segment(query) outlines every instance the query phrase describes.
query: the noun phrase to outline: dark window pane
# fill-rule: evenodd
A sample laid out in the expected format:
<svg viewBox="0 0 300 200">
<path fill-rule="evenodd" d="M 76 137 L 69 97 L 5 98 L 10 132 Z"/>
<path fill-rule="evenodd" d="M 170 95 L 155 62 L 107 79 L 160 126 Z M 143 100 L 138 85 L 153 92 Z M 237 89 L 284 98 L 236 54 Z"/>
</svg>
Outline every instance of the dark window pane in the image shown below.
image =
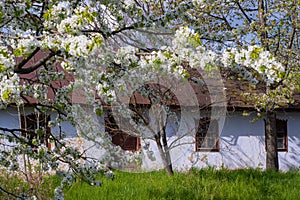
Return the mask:
<svg viewBox="0 0 300 200">
<path fill-rule="evenodd" d="M 196 135 L 196 150 L 203 150 L 201 149 L 208 150 L 218 150 L 218 122 L 215 120 L 213 120 L 210 124 L 210 119 L 208 118 L 203 118 L 201 119 L 200 119 L 198 123 L 199 123 L 198 128 Z"/>
<path fill-rule="evenodd" d="M 288 121 L 284 120 L 277 119 L 276 122 L 276 126 L 277 142 L 277 148 L 281 150 L 287 150 L 288 146 L 287 148 L 287 122 Z"/>
<path fill-rule="evenodd" d="M 39 114 L 33 113 L 35 114 L 23 115 L 21 117 L 21 127 L 24 131 L 21 134 L 26 137 L 32 142 L 32 140 L 36 139 L 37 140 L 42 144 L 44 144 L 50 149 L 51 147 L 49 142 L 48 142 L 50 135 L 50 128 L 47 126 L 51 116 L 43 114 Z M 39 129 L 39 134 L 37 134 L 37 132 Z"/>
<path fill-rule="evenodd" d="M 111 114 L 108 114 L 107 118 L 106 116 L 105 119 L 105 131 L 111 135 L 112 139 L 112 143 L 116 145 L 121 147 L 124 150 L 135 151 L 139 149 L 140 147 L 140 141 L 138 137 L 135 137 L 125 133 L 123 131 L 119 130 L 119 128 L 114 118 Z"/>
<path fill-rule="evenodd" d="M 285 139 L 281 138 L 277 140 L 277 148 L 283 149 L 284 148 L 285 148 L 284 144 L 284 140 Z"/>
</svg>

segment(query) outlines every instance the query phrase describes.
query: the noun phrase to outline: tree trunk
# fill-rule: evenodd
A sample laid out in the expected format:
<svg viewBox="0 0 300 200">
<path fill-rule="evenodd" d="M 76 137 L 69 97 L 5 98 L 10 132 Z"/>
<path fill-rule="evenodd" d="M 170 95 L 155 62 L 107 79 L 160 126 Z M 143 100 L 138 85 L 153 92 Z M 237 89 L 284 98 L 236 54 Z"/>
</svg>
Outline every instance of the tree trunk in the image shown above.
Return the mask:
<svg viewBox="0 0 300 200">
<path fill-rule="evenodd" d="M 162 138 L 164 153 L 165 153 L 165 157 L 167 165 L 166 166 L 166 170 L 169 175 L 172 175 L 173 173 L 172 162 L 170 154 L 170 149 L 167 143 L 167 141 L 165 129 L 167 127 L 164 127 L 163 130 Z"/>
<path fill-rule="evenodd" d="M 155 140 L 161 157 L 164 167 L 164 168 L 168 175 L 173 175 L 173 171 L 172 166 L 171 159 L 169 151 L 165 152 L 160 140 L 160 137 L 158 136 L 154 138 L 156 139 Z"/>
<path fill-rule="evenodd" d="M 273 169 L 278 170 L 279 168 L 278 159 L 277 144 L 276 125 L 276 117 L 274 112 L 272 111 L 267 111 L 266 116 L 266 121 L 265 136 L 266 150 L 267 154 L 266 159 L 266 168 L 269 169 Z"/>
<path fill-rule="evenodd" d="M 267 29 L 266 20 L 264 0 L 258 0 L 258 12 L 260 27 L 260 38 L 262 46 L 267 50 L 269 50 L 268 37 L 268 33 L 266 27 Z"/>
</svg>

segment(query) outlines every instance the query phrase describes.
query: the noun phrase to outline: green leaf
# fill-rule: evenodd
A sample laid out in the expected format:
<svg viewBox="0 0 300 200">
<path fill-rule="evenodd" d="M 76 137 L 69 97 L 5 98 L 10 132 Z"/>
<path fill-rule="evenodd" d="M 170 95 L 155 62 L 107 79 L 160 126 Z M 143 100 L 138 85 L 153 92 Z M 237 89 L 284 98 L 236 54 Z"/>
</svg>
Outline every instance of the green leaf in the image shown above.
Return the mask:
<svg viewBox="0 0 300 200">
<path fill-rule="evenodd" d="M 184 72 L 183 73 L 184 77 L 186 78 L 190 78 L 190 73 L 186 71 Z"/>
<path fill-rule="evenodd" d="M 4 100 L 8 100 L 12 92 L 11 91 L 7 89 L 8 90 L 5 90 L 2 94 L 2 99 Z"/>
<path fill-rule="evenodd" d="M 39 136 L 43 136 L 43 130 L 41 129 L 37 129 L 36 132 L 37 135 Z"/>
<path fill-rule="evenodd" d="M 101 45 L 104 41 L 100 35 L 96 35 L 93 39 L 93 41 L 96 45 L 98 47 L 102 46 Z"/>
<path fill-rule="evenodd" d="M 86 47 L 88 51 L 92 51 L 92 50 L 94 47 L 94 43 L 92 43 Z"/>
<path fill-rule="evenodd" d="M 110 88 L 108 87 L 103 87 L 103 91 L 104 93 L 108 92 Z"/>
<path fill-rule="evenodd" d="M 189 36 L 188 41 L 193 47 L 197 47 L 201 45 L 202 45 L 201 39 L 200 38 L 197 32 L 195 35 L 196 36 L 190 37 Z"/>
<path fill-rule="evenodd" d="M 172 54 L 168 52 L 166 52 L 162 54 L 164 55 L 164 56 L 169 59 L 172 58 Z"/>
<path fill-rule="evenodd" d="M 163 62 L 159 59 L 155 59 L 154 61 L 153 59 L 153 63 L 156 65 L 161 65 L 162 63 Z"/>
<path fill-rule="evenodd" d="M 250 57 L 255 60 L 257 60 L 259 58 L 259 54 L 262 50 L 262 48 L 256 48 L 250 53 Z"/>
<path fill-rule="evenodd" d="M 259 54 L 257 54 L 257 53 L 253 51 L 253 52 L 250 53 L 250 57 L 255 60 L 257 60 L 259 56 Z"/>
<path fill-rule="evenodd" d="M 66 29 L 65 27 L 66 33 L 70 32 L 71 28 L 71 25 L 69 24 L 67 24 L 65 25 Z"/>
<path fill-rule="evenodd" d="M 279 72 L 278 73 L 278 78 L 283 79 L 284 79 L 284 78 L 286 75 L 286 73 L 282 71 L 281 71 Z"/>
<path fill-rule="evenodd" d="M 202 41 L 201 40 L 198 32 L 197 31 L 194 37 L 195 42 L 199 45 L 202 45 Z"/>
<path fill-rule="evenodd" d="M 102 116 L 103 114 L 103 110 L 99 108 L 97 109 L 96 110 L 96 115 L 98 116 Z"/>
<path fill-rule="evenodd" d="M 43 15 L 43 18 L 47 21 L 49 21 L 51 17 L 51 14 L 49 10 L 47 13 L 46 11 Z"/>
<path fill-rule="evenodd" d="M 129 68 L 135 68 L 139 65 L 135 62 L 131 62 L 129 66 L 131 67 Z"/>
<path fill-rule="evenodd" d="M 244 116 L 245 117 L 250 115 L 250 113 L 244 110 L 242 114 L 242 116 Z"/>
<path fill-rule="evenodd" d="M 214 67 L 211 63 L 207 63 L 204 68 L 205 71 L 207 72 L 211 72 Z"/>
<path fill-rule="evenodd" d="M 20 17 L 24 12 L 21 8 L 20 10 L 15 11 L 15 15 L 16 17 Z"/>
<path fill-rule="evenodd" d="M 33 139 L 32 142 L 33 146 L 34 145 L 38 144 L 38 140 L 37 139 Z"/>
<path fill-rule="evenodd" d="M 65 48 L 66 48 L 66 52 L 69 52 L 70 50 L 70 44 L 67 44 Z"/>
<path fill-rule="evenodd" d="M 260 69 L 262 73 L 265 73 L 266 67 L 267 66 L 263 65 L 259 67 L 261 68 Z"/>
<path fill-rule="evenodd" d="M 66 16 L 62 13 L 58 14 L 58 16 L 62 19 L 66 18 L 64 17 Z"/>
<path fill-rule="evenodd" d="M 3 14 L 0 10 L 0 22 L 4 21 L 2 20 L 3 16 Z"/>
<path fill-rule="evenodd" d="M 0 73 L 4 72 L 5 70 L 5 66 L 2 64 L 0 64 Z"/>
<path fill-rule="evenodd" d="M 15 56 L 22 56 L 23 52 L 23 49 L 21 48 L 16 48 L 16 50 L 15 48 L 13 52 Z"/>
<path fill-rule="evenodd" d="M 123 20 L 124 17 L 122 15 L 118 15 L 117 17 L 117 21 L 119 21 Z"/>
</svg>

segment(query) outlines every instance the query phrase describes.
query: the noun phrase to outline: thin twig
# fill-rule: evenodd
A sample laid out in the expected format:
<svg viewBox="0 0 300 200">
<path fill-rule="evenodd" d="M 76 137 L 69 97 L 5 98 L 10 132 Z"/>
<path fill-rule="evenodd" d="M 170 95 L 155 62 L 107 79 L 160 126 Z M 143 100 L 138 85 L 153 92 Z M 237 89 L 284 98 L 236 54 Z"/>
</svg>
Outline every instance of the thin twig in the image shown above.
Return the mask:
<svg viewBox="0 0 300 200">
<path fill-rule="evenodd" d="M 7 194 L 19 199 L 24 200 L 26 199 L 20 196 L 16 195 L 15 194 L 8 191 L 2 187 L 0 185 L 0 190 Z"/>
</svg>

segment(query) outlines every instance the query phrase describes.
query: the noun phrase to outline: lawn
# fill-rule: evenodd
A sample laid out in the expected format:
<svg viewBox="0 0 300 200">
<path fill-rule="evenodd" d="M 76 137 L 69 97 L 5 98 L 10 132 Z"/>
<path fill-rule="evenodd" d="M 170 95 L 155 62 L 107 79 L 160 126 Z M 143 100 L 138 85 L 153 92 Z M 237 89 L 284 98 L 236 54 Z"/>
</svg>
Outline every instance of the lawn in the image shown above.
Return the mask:
<svg viewBox="0 0 300 200">
<path fill-rule="evenodd" d="M 235 171 L 223 170 L 219 171 L 212 169 L 206 169 L 202 170 L 192 170 L 187 173 L 177 173 L 171 177 L 167 176 L 164 171 L 147 173 L 128 173 L 122 172 L 116 173 L 116 177 L 113 181 L 104 179 L 102 187 L 95 188 L 83 183 L 75 183 L 66 193 L 67 199 L 156 199 L 265 199 L 300 199 L 300 176 L 299 172 L 292 172 L 282 173 L 271 171 L 263 171 L 253 169 L 243 170 L 233 170 Z"/>
<path fill-rule="evenodd" d="M 144 173 L 115 172 L 115 180 L 107 180 L 103 177 L 99 177 L 103 182 L 101 187 L 91 186 L 86 183 L 78 181 L 69 188 L 65 190 L 65 199 L 71 199 L 87 200 L 110 199 L 116 200 L 123 199 L 199 199 L 290 199 L 300 199 L 300 173 L 297 171 L 290 171 L 285 173 L 273 171 L 264 171 L 252 169 L 234 170 L 216 170 L 212 168 L 199 170 L 193 169 L 186 173 L 175 173 L 174 176 L 167 176 L 164 171 L 159 171 Z M 57 177 L 51 177 L 45 181 L 43 192 L 44 199 L 53 199 L 53 190 L 55 186 L 59 184 Z M 4 194 L 0 192 L 0 199 L 9 199 Z M 11 187 L 15 187 L 16 182 L 11 181 Z M 4 181 L 7 186 L 7 181 L 2 178 L 1 181 Z M 48 193 L 45 192 L 45 188 L 47 188 Z"/>
</svg>

